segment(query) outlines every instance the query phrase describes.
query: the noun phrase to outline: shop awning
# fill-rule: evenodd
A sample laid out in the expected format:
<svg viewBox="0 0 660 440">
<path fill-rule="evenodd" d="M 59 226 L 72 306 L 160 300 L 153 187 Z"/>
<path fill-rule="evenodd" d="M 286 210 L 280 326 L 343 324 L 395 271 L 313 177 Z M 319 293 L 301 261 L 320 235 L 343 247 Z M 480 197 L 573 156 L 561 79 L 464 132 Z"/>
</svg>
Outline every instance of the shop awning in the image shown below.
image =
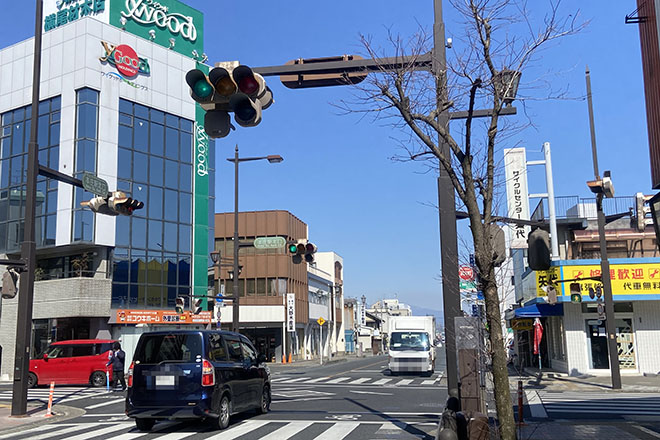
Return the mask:
<svg viewBox="0 0 660 440">
<path fill-rule="evenodd" d="M 563 316 L 563 303 L 559 303 L 554 305 L 544 304 L 534 304 L 519 308 L 514 310 L 515 318 L 533 318 L 537 317 L 558 316 Z"/>
</svg>

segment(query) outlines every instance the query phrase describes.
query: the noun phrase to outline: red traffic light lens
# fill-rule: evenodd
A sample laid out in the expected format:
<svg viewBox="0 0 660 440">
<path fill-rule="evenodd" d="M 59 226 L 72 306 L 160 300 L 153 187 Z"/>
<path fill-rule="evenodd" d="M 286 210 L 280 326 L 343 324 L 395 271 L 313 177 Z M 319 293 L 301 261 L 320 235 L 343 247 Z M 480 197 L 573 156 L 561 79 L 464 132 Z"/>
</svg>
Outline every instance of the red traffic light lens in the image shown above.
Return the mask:
<svg viewBox="0 0 660 440">
<path fill-rule="evenodd" d="M 306 246 L 306 253 L 313 253 L 314 251 L 314 245 L 311 243 L 307 243 Z"/>
<path fill-rule="evenodd" d="M 259 88 L 259 84 L 256 79 L 252 76 L 244 76 L 240 81 L 238 85 L 239 90 L 244 93 L 248 95 L 252 95 L 257 92 Z"/>
</svg>

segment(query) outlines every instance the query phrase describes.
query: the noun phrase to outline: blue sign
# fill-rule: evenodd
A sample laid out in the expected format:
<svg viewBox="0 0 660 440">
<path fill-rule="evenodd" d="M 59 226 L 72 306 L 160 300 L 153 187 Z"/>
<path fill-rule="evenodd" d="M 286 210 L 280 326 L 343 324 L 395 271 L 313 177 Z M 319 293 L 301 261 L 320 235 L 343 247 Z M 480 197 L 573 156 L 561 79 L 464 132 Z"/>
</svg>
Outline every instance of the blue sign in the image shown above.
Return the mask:
<svg viewBox="0 0 660 440">
<path fill-rule="evenodd" d="M 219 302 L 223 302 L 223 296 L 220 292 L 216 297 L 216 301 Z"/>
</svg>

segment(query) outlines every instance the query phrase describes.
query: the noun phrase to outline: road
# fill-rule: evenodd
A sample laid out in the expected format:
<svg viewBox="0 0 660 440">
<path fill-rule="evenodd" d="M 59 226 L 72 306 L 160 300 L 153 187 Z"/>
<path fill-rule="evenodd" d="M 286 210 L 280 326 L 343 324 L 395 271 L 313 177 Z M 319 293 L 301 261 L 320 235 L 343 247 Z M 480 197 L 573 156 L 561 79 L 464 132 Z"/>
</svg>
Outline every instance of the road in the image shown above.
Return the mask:
<svg viewBox="0 0 660 440">
<path fill-rule="evenodd" d="M 57 439 L 80 440 L 111 438 L 117 440 L 149 438 L 167 440 L 190 439 L 256 439 L 298 440 L 315 439 L 432 439 L 447 396 L 446 384 L 442 368 L 444 362 L 439 362 L 438 370 L 430 377 L 411 375 L 390 376 L 386 366 L 386 356 L 374 356 L 321 365 L 309 364 L 301 367 L 294 365 L 274 366 L 272 370 L 272 386 L 273 400 L 270 413 L 258 416 L 251 413 L 233 417 L 229 429 L 222 431 L 212 431 L 206 424 L 198 422 L 158 422 L 151 433 L 143 433 L 136 430 L 133 421 L 124 416 L 123 393 L 114 393 L 101 389 L 74 387 L 56 388 L 55 403 L 82 409 L 85 413 L 80 417 L 38 427 L 21 433 L 3 434 L 0 430 L 0 439 Z M 30 390 L 30 398 L 47 399 L 48 389 Z M 11 398 L 11 391 L 4 387 L 0 392 L 0 403 Z"/>
</svg>

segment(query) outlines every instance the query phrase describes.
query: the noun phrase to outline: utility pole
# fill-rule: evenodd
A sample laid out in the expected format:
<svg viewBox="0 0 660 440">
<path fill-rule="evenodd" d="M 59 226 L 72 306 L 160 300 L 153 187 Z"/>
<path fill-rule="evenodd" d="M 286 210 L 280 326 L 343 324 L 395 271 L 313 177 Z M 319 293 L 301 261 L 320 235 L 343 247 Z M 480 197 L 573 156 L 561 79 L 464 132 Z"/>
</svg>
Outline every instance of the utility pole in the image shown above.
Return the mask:
<svg viewBox="0 0 660 440">
<path fill-rule="evenodd" d="M 610 267 L 608 258 L 605 234 L 605 216 L 603 211 L 602 202 L 604 194 L 602 191 L 596 194 L 597 219 L 598 223 L 599 241 L 601 257 L 601 273 L 604 293 L 607 337 L 612 386 L 613 389 L 621 389 L 622 387 L 618 354 L 613 297 L 610 273 Z M 599 173 L 596 143 L 591 89 L 590 72 L 587 65 L 586 70 L 586 82 L 590 129 L 594 174 L 596 182 L 601 180 Z"/>
<path fill-rule="evenodd" d="M 42 0 L 36 0 L 34 52 L 31 115 L 30 139 L 28 144 L 27 187 L 25 214 L 24 237 L 21 249 L 21 258 L 25 263 L 24 270 L 21 274 L 20 278 L 14 371 L 11 416 L 22 417 L 27 416 L 27 392 L 31 339 L 34 284 L 34 274 L 36 263 L 35 221 L 37 176 L 39 171 L 38 156 L 38 125 L 40 85 L 41 52 L 42 42 L 42 21 L 43 7 Z"/>
<path fill-rule="evenodd" d="M 448 390 L 450 395 L 458 396 L 458 373 L 454 318 L 460 316 L 460 298 L 458 272 L 458 258 L 455 201 L 454 187 L 447 172 L 440 167 L 437 181 L 438 189 L 438 196 L 442 283 L 444 319 L 445 331 L 446 373 Z M 434 0 L 434 15 L 432 65 L 432 71 L 436 78 L 436 85 L 437 95 L 436 100 L 437 108 L 441 107 L 447 98 L 447 81 L 445 39 L 445 30 L 442 11 L 442 0 Z M 438 114 L 438 122 L 440 126 L 448 127 L 449 119 L 448 110 Z M 449 146 L 439 135 L 438 142 L 442 153 L 447 157 L 451 157 Z"/>
<path fill-rule="evenodd" d="M 239 241 L 238 227 L 239 223 L 238 216 L 238 187 L 239 179 L 238 175 L 239 169 L 238 144 L 235 147 L 234 163 L 235 179 L 234 204 L 234 222 L 233 245 L 233 293 L 232 316 L 232 332 L 239 332 L 240 325 L 239 322 L 239 303 L 240 299 L 239 288 L 239 250 L 240 246 Z"/>
</svg>

